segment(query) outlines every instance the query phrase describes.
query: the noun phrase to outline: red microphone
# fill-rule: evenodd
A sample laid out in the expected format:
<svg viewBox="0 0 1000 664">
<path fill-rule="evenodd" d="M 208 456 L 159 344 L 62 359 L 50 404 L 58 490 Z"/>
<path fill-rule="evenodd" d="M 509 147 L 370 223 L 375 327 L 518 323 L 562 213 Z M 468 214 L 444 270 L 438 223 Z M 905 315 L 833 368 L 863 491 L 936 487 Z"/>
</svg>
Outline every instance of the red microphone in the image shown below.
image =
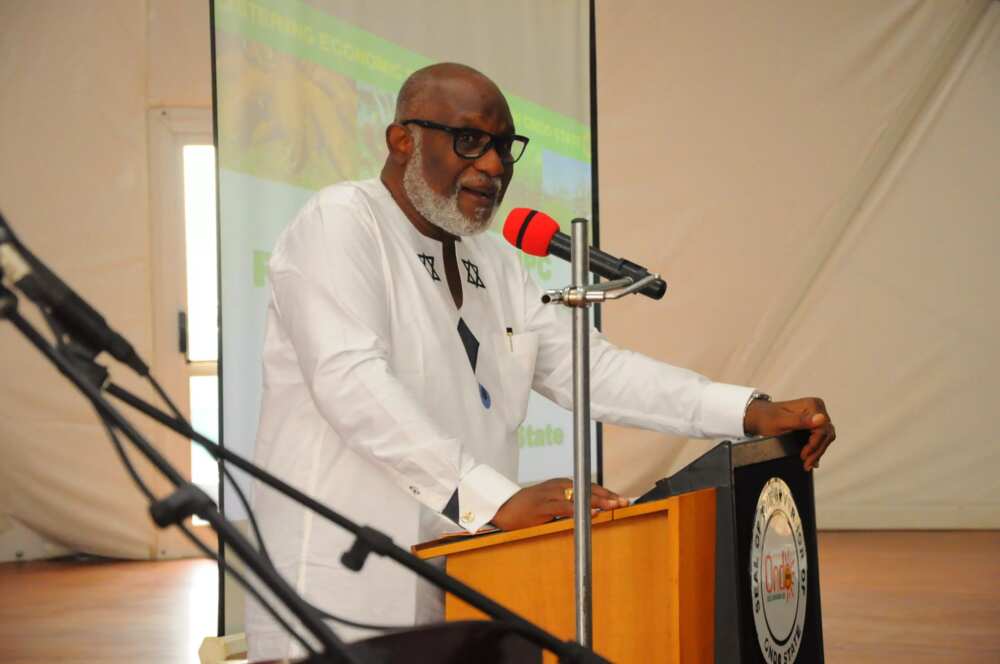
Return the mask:
<svg viewBox="0 0 1000 664">
<path fill-rule="evenodd" d="M 558 222 L 543 212 L 526 208 L 515 208 L 509 214 L 504 224 L 503 233 L 508 242 L 526 253 L 536 256 L 545 256 L 549 254 L 550 244 L 554 236 L 558 233 L 560 228 Z"/>
<path fill-rule="evenodd" d="M 543 212 L 526 208 L 515 208 L 509 214 L 504 224 L 503 233 L 506 240 L 517 248 L 531 255 L 542 256 L 554 255 L 567 261 L 571 261 L 571 237 L 559 231 L 559 223 Z M 590 272 L 610 280 L 614 280 L 629 276 L 634 283 L 649 275 L 649 271 L 644 267 L 621 258 L 617 258 L 590 246 Z M 667 284 L 661 279 L 656 279 L 637 291 L 653 299 L 661 299 L 666 292 Z"/>
</svg>

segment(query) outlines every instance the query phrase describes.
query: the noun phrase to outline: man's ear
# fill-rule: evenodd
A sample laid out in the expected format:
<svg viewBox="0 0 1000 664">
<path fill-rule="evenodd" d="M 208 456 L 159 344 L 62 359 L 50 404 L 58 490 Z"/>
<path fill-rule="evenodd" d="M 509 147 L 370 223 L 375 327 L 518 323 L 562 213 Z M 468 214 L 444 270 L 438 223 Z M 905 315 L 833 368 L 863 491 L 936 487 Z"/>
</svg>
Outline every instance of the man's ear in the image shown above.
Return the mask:
<svg viewBox="0 0 1000 664">
<path fill-rule="evenodd" d="M 395 163 L 399 165 L 404 165 L 408 162 L 413 150 L 413 139 L 406 127 L 397 123 L 393 123 L 388 126 L 385 133 L 386 143 L 389 153 L 389 158 Z"/>
</svg>

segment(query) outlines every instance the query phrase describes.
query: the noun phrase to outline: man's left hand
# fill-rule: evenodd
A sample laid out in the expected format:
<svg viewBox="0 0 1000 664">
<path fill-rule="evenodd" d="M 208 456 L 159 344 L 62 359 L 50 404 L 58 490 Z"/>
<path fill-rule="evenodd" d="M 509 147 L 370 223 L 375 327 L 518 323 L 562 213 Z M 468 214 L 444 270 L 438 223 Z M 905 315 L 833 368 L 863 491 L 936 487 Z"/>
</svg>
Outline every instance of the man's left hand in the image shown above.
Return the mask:
<svg viewBox="0 0 1000 664">
<path fill-rule="evenodd" d="M 744 420 L 744 428 L 747 434 L 755 436 L 774 436 L 797 430 L 810 430 L 810 438 L 800 453 L 806 472 L 818 467 L 820 458 L 836 437 L 835 428 L 822 400 L 814 397 L 807 397 L 788 401 L 772 402 L 761 399 L 753 400 L 747 409 Z"/>
</svg>

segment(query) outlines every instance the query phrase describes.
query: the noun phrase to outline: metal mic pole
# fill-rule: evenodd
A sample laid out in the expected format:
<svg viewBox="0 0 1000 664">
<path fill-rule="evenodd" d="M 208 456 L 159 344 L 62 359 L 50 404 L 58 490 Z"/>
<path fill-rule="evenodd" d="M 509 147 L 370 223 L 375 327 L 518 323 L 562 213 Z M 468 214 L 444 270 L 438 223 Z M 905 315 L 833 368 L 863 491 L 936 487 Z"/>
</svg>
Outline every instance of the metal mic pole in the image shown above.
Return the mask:
<svg viewBox="0 0 1000 664">
<path fill-rule="evenodd" d="M 593 648 L 592 599 L 591 497 L 590 419 L 590 304 L 616 299 L 638 292 L 662 280 L 658 274 L 648 274 L 637 280 L 629 276 L 593 285 L 589 284 L 590 247 L 588 243 L 587 220 L 578 218 L 571 221 L 571 256 L 572 284 L 563 289 L 551 289 L 544 292 L 541 299 L 543 303 L 561 304 L 572 308 L 573 342 L 574 487 L 573 491 L 574 520 L 576 634 L 579 645 Z"/>
<path fill-rule="evenodd" d="M 574 439 L 574 534 L 575 568 L 576 631 L 577 641 L 583 646 L 592 647 L 593 628 L 592 617 L 591 491 L 590 434 L 590 303 L 582 302 L 572 310 L 573 323 Z M 571 288 L 585 290 L 589 284 L 589 251 L 587 221 L 579 218 L 572 221 Z"/>
</svg>

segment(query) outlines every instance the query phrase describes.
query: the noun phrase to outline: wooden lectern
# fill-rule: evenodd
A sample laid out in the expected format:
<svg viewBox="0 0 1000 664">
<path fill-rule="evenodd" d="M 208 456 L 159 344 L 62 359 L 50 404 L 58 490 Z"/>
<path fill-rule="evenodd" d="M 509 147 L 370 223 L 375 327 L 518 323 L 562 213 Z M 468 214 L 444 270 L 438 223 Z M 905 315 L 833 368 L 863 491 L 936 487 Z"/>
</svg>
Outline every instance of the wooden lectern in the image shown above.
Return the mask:
<svg viewBox="0 0 1000 664">
<path fill-rule="evenodd" d="M 594 651 L 613 662 L 713 663 L 714 659 L 716 490 L 706 489 L 595 515 L 592 533 Z M 573 521 L 568 519 L 520 530 L 453 540 L 439 540 L 415 546 L 413 551 L 423 559 L 446 557 L 447 572 L 562 639 L 575 639 Z M 445 606 L 446 621 L 484 619 L 485 615 L 449 594 Z M 547 663 L 556 661 L 553 653 L 545 653 Z"/>
<path fill-rule="evenodd" d="M 631 507 L 597 515 L 593 521 L 593 615 L 595 651 L 613 662 L 713 662 L 717 664 L 768 664 L 775 662 L 822 664 L 824 658 L 813 479 L 803 468 L 799 454 L 809 432 L 796 432 L 779 437 L 754 439 L 735 443 L 724 441 L 670 477 L 663 478 Z M 420 545 L 413 550 L 422 558 L 446 556 L 448 572 L 562 639 L 575 638 L 573 522 L 568 520 L 516 531 Z M 446 600 L 447 621 L 485 617 L 450 595 Z"/>
</svg>

